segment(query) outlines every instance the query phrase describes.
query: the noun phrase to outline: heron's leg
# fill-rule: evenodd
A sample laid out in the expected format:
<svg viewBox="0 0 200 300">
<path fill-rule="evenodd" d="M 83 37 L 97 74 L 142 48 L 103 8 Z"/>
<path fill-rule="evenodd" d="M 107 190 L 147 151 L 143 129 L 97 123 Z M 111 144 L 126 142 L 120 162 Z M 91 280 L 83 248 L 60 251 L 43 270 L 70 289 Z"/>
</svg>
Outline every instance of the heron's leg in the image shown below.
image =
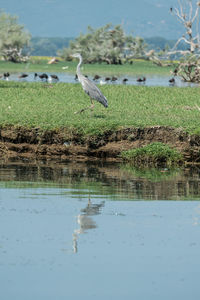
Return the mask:
<svg viewBox="0 0 200 300">
<path fill-rule="evenodd" d="M 91 106 L 84 108 L 79 111 L 73 113 L 76 114 L 81 113 L 89 109 L 93 111 L 94 107 L 93 99 L 91 98 L 90 97 L 91 102 Z"/>
<path fill-rule="evenodd" d="M 94 108 L 94 103 L 92 98 L 90 98 L 91 102 L 91 110 L 95 109 Z"/>
</svg>

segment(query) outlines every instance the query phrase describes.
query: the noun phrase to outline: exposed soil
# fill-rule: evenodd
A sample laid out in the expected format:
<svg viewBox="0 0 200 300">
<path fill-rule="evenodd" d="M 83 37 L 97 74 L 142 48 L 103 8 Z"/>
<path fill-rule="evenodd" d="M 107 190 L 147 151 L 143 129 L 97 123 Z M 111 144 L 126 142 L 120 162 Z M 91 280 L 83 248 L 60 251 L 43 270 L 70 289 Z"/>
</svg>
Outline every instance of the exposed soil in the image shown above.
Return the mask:
<svg viewBox="0 0 200 300">
<path fill-rule="evenodd" d="M 0 151 L 1 157 L 14 157 L 34 159 L 47 159 L 56 158 L 67 159 L 76 158 L 76 160 L 104 159 L 109 160 L 121 160 L 119 156 L 122 151 L 143 146 L 153 142 L 162 142 L 178 149 L 183 155 L 185 162 L 194 163 L 200 163 L 200 135 L 191 135 L 181 130 L 168 127 L 158 126 L 150 127 L 142 129 L 140 128 L 129 128 L 112 131 L 107 131 L 98 136 L 83 137 L 81 134 L 70 132 L 66 129 L 52 130 L 42 131 L 38 128 L 29 129 L 22 127 L 14 127 L 11 126 L 0 128 Z"/>
</svg>

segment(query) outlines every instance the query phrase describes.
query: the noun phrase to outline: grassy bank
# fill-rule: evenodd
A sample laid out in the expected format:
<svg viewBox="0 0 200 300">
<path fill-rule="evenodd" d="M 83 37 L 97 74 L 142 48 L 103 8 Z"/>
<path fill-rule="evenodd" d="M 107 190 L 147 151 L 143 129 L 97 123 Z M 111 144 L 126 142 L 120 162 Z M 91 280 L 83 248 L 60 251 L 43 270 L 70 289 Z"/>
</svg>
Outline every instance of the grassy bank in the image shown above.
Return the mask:
<svg viewBox="0 0 200 300">
<path fill-rule="evenodd" d="M 102 86 L 101 89 L 107 98 L 110 106 L 106 109 L 99 103 L 95 103 L 95 109 L 93 114 L 89 111 L 76 115 L 73 113 L 91 104 L 88 96 L 83 91 L 80 84 L 71 84 L 61 83 L 52 85 L 41 83 L 22 83 L 0 81 L 0 126 L 11 125 L 33 127 L 39 127 L 43 129 L 51 129 L 63 127 L 74 128 L 85 134 L 97 134 L 105 130 L 114 129 L 121 127 L 143 127 L 161 125 L 177 128 L 181 128 L 186 132 L 200 134 L 200 112 L 196 106 L 200 107 L 200 92 L 199 88 L 181 88 L 133 86 L 111 85 Z"/>
<path fill-rule="evenodd" d="M 94 64 L 85 64 L 83 67 L 83 73 L 91 75 L 97 74 L 106 75 L 118 75 L 122 74 L 131 75 L 136 75 L 141 76 L 145 74 L 155 74 L 170 75 L 171 67 L 161 67 L 157 66 L 150 61 L 138 60 L 134 60 L 132 65 L 128 64 L 120 65 Z M 56 64 L 48 65 L 47 63 L 50 58 L 34 57 L 27 63 L 23 63 L 19 64 L 8 62 L 0 61 L 0 74 L 8 71 L 12 73 L 21 72 L 68 72 L 75 73 L 76 69 L 77 61 L 69 62 L 64 61 L 60 61 Z M 68 66 L 67 70 L 62 68 Z"/>
</svg>

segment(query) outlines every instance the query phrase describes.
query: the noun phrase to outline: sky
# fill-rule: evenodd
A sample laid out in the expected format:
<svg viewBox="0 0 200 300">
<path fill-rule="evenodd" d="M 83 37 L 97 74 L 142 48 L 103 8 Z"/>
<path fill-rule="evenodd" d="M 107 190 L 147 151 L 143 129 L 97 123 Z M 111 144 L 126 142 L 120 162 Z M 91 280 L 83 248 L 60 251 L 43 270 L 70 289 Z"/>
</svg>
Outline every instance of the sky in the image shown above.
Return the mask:
<svg viewBox="0 0 200 300">
<path fill-rule="evenodd" d="M 97 0 L 33 0 L 0 0 L 0 6 L 5 12 L 19 16 L 19 23 L 24 25 L 26 29 L 30 32 L 32 36 L 51 37 L 75 37 L 81 33 L 86 33 L 88 24 L 96 29 L 109 23 L 116 25 L 121 23 L 127 34 L 132 33 L 143 37 L 162 36 L 169 39 L 177 38 L 181 33 L 181 28 L 173 16 L 169 12 L 170 6 L 177 5 L 177 0 Z"/>
</svg>

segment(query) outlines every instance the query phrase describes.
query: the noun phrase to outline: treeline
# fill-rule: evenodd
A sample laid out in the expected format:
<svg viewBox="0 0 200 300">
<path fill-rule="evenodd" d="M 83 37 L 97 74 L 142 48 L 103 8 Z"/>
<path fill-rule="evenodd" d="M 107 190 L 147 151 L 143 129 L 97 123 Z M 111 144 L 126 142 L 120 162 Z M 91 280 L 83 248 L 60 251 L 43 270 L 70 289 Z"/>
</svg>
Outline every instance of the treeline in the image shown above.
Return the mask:
<svg viewBox="0 0 200 300">
<path fill-rule="evenodd" d="M 69 43 L 75 39 L 71 37 L 65 37 L 67 38 L 61 37 L 32 37 L 30 43 L 30 55 L 35 56 L 56 56 L 61 49 L 69 47 Z M 174 40 L 169 40 L 162 37 L 152 37 L 148 38 L 144 38 L 144 42 L 147 46 L 147 49 L 151 50 L 152 49 L 156 51 L 162 51 L 167 48 L 172 48 L 174 45 L 176 41 Z M 180 48 L 183 48 L 183 44 L 182 47 Z"/>
</svg>

